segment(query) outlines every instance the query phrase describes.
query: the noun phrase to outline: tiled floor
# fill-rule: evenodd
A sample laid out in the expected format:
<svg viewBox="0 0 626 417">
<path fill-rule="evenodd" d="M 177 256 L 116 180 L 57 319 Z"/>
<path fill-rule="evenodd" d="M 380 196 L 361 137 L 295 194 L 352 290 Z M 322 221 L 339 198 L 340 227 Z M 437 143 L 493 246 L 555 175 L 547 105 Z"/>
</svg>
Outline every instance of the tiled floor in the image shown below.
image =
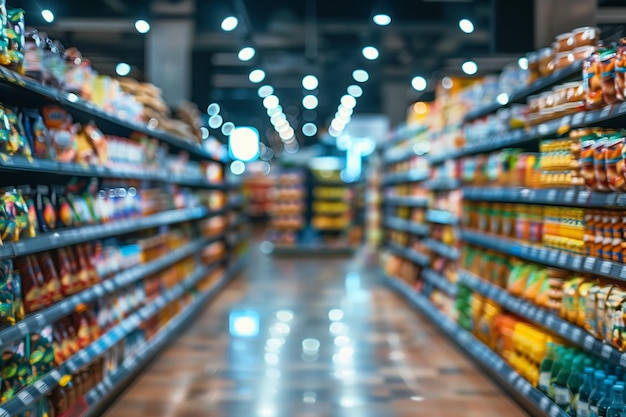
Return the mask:
<svg viewBox="0 0 626 417">
<path fill-rule="evenodd" d="M 254 246 L 252 262 L 246 273 L 235 280 L 216 297 L 194 324 L 141 375 L 107 413 L 106 417 L 133 417 L 147 415 L 154 417 L 201 417 L 214 416 L 247 417 L 369 416 L 400 417 L 411 416 L 468 417 L 522 416 L 527 415 L 453 346 L 425 319 L 410 309 L 401 298 L 382 285 L 373 268 L 361 265 L 355 259 L 275 259 L 262 253 Z"/>
</svg>

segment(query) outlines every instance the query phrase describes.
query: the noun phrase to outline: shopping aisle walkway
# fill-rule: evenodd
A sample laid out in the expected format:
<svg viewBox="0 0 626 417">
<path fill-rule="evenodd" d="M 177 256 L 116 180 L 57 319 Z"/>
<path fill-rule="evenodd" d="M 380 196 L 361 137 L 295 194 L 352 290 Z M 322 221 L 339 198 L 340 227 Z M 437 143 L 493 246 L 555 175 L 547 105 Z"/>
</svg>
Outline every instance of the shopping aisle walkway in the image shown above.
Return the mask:
<svg viewBox="0 0 626 417">
<path fill-rule="evenodd" d="M 526 415 L 430 324 L 406 305 L 405 301 L 383 285 L 373 269 L 364 267 L 354 260 L 302 259 L 276 259 L 262 254 L 254 246 L 252 263 L 246 272 L 217 295 L 196 322 L 140 376 L 105 416 L 111 417 L 162 416 L 198 417 L 217 416 L 240 417 L 272 417 L 337 416 L 366 417 L 423 416 L 512 417 Z M 245 337 L 229 333 L 229 320 L 239 332 L 255 333 L 255 315 L 258 315 L 258 335 Z"/>
</svg>

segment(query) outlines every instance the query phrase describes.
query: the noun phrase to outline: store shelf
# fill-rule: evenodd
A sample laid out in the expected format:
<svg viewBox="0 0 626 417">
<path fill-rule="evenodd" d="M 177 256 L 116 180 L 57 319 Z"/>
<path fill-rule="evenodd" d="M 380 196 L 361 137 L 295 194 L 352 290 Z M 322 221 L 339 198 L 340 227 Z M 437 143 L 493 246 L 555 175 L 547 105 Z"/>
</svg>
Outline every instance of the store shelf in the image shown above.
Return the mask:
<svg viewBox="0 0 626 417">
<path fill-rule="evenodd" d="M 394 150 L 387 152 L 383 159 L 383 163 L 387 165 L 394 164 L 405 161 L 413 157 L 419 156 L 415 152 L 412 146 L 407 146 L 405 150 L 399 151 Z"/>
<path fill-rule="evenodd" d="M 448 178 L 439 178 L 435 179 L 429 180 L 425 182 L 425 187 L 433 191 L 449 191 L 458 189 L 462 183 L 458 179 Z"/>
<path fill-rule="evenodd" d="M 399 206 L 417 208 L 424 208 L 428 207 L 429 202 L 427 197 L 390 197 L 384 197 L 384 204 L 390 206 Z"/>
<path fill-rule="evenodd" d="M 425 239 L 423 242 L 425 246 L 437 254 L 448 259 L 453 260 L 457 260 L 459 256 L 459 250 L 456 248 L 434 239 Z"/>
<path fill-rule="evenodd" d="M 121 235 L 137 231 L 166 225 L 201 219 L 201 218 L 223 214 L 225 210 L 210 211 L 203 207 L 167 211 L 150 216 L 126 219 L 103 224 L 71 228 L 45 233 L 33 238 L 29 238 L 16 242 L 7 242 L 0 246 L 0 259 L 4 259 L 31 254 L 116 235 Z"/>
<path fill-rule="evenodd" d="M 447 279 L 439 274 L 429 269 L 422 271 L 422 279 L 445 293 L 452 298 L 456 298 L 458 289 L 456 284 L 452 283 Z"/>
<path fill-rule="evenodd" d="M 459 223 L 459 219 L 453 214 L 445 210 L 441 210 L 429 209 L 426 213 L 426 220 L 430 222 L 439 224 L 448 225 L 456 225 Z"/>
<path fill-rule="evenodd" d="M 597 339 L 583 329 L 563 319 L 549 310 L 539 307 L 527 301 L 509 294 L 506 290 L 500 288 L 488 282 L 465 270 L 461 270 L 459 274 L 459 284 L 462 284 L 483 295 L 490 298 L 510 311 L 533 322 L 542 326 L 586 351 L 614 364 L 622 367 L 626 366 L 626 354 L 601 340 Z"/>
<path fill-rule="evenodd" d="M 464 196 L 464 200 L 475 201 L 485 201 L 548 205 L 569 206 L 589 208 L 621 208 L 626 207 L 626 194 L 622 193 L 609 193 L 591 192 L 585 189 L 579 188 L 562 188 L 540 189 L 517 188 L 513 187 L 509 188 L 468 187 L 463 189 Z"/>
<path fill-rule="evenodd" d="M 235 229 L 245 224 L 250 223 L 250 218 L 246 215 L 238 215 L 235 219 L 228 227 L 231 229 Z"/>
<path fill-rule="evenodd" d="M 27 158 L 17 155 L 11 156 L 4 154 L 0 154 L 0 171 L 6 174 L 24 175 L 37 174 L 40 181 L 40 174 L 45 174 L 50 178 L 51 176 L 70 177 L 78 176 L 83 177 L 113 178 L 139 180 L 176 184 L 186 186 L 213 189 L 227 189 L 226 184 L 212 183 L 201 177 L 182 175 L 161 170 L 151 170 L 139 168 L 123 167 L 108 167 L 93 165 L 84 165 L 76 163 L 64 163 L 34 158 Z"/>
<path fill-rule="evenodd" d="M 430 227 L 426 224 L 418 223 L 410 221 L 396 217 L 385 217 L 385 225 L 390 228 L 411 233 L 420 236 L 424 236 L 428 235 L 430 231 Z"/>
<path fill-rule="evenodd" d="M 127 357 L 119 368 L 105 377 L 103 381 L 85 395 L 85 399 L 90 409 L 85 417 L 94 417 L 100 415 L 104 408 L 108 406 L 120 390 L 160 351 L 204 308 L 206 304 L 228 281 L 241 272 L 248 262 L 247 256 L 243 256 L 230 267 L 221 279 L 214 284 L 211 288 L 200 295 L 182 312 L 173 318 L 148 341 L 143 344 L 133 356 Z"/>
<path fill-rule="evenodd" d="M 10 327 L 0 330 L 0 348 L 22 339 L 25 335 L 39 331 L 47 325 L 52 324 L 64 317 L 73 313 L 78 305 L 92 302 L 108 294 L 113 293 L 166 268 L 185 258 L 201 251 L 204 246 L 223 238 L 222 234 L 209 239 L 201 238 L 158 259 L 149 263 L 135 266 L 117 274 L 89 288 L 68 297 L 49 307 L 29 315 L 23 320 Z"/>
<path fill-rule="evenodd" d="M 413 307 L 417 308 L 473 358 L 483 365 L 502 385 L 516 400 L 532 409 L 534 415 L 546 415 L 552 417 L 568 417 L 568 414 L 549 398 L 517 373 L 500 357 L 472 335 L 440 312 L 424 295 L 420 294 L 403 282 L 386 276 L 388 284 L 407 299 Z"/>
<path fill-rule="evenodd" d="M 415 136 L 428 130 L 428 126 L 420 125 L 418 126 L 403 126 L 399 127 L 391 138 L 385 142 L 384 146 L 388 149 L 393 147 L 399 142 L 403 140 L 409 139 Z"/>
<path fill-rule="evenodd" d="M 311 244 L 312 245 L 305 245 L 283 246 L 278 245 L 274 246 L 271 253 L 276 256 L 314 256 L 325 257 L 348 256 L 352 256 L 355 252 L 355 247 L 337 247 L 323 246 Z"/>
<path fill-rule="evenodd" d="M 534 126 L 529 129 L 515 129 L 498 134 L 485 136 L 482 140 L 467 146 L 445 154 L 431 157 L 429 161 L 434 165 L 443 163 L 447 160 L 454 159 L 469 155 L 494 151 L 508 147 L 516 147 L 545 137 L 556 136 L 568 131 L 572 128 L 576 128 L 588 126 L 615 127 L 623 126 L 626 115 L 626 102 L 611 106 L 607 106 L 599 110 L 576 113 L 572 115 L 568 115 Z"/>
<path fill-rule="evenodd" d="M 387 174 L 383 175 L 382 182 L 381 180 L 382 185 L 392 185 L 404 183 L 419 182 L 428 179 L 429 175 L 426 171 L 422 172 L 418 171 L 409 171 L 405 172 Z"/>
<path fill-rule="evenodd" d="M 391 252 L 397 255 L 407 259 L 423 267 L 430 266 L 430 261 L 429 257 L 421 253 L 416 252 L 412 249 L 398 245 L 389 241 L 385 246 Z"/>
<path fill-rule="evenodd" d="M 534 246 L 507 239 L 502 237 L 473 231 L 462 231 L 461 236 L 464 241 L 471 244 L 515 256 L 522 259 L 537 263 L 573 271 L 578 273 L 583 272 L 589 273 L 621 281 L 626 281 L 626 264 L 592 257 L 572 254 L 559 250 L 544 248 L 540 246 Z"/>
<path fill-rule="evenodd" d="M 73 94 L 42 85 L 38 82 L 22 76 L 2 66 L 0 70 L 0 91 L 4 93 L 3 100 L 7 105 L 27 105 L 31 107 L 37 107 L 45 104 L 54 103 L 60 104 L 72 115 L 75 122 L 86 123 L 90 121 L 95 121 L 99 128 L 107 134 L 128 137 L 134 132 L 140 132 L 167 144 L 172 149 L 176 151 L 186 151 L 195 159 L 209 160 L 220 162 L 198 144 L 194 144 L 164 131 L 156 129 L 151 129 L 145 124 L 138 124 L 124 120 L 114 115 L 105 112 L 93 104 Z"/>
<path fill-rule="evenodd" d="M 505 105 L 495 102 L 476 109 L 467 113 L 464 118 L 465 122 L 480 118 L 495 112 L 499 109 L 506 106 L 510 103 L 525 103 L 527 97 L 537 93 L 551 86 L 561 83 L 575 75 L 582 75 L 582 62 L 575 62 L 569 66 L 555 72 L 549 76 L 541 78 L 530 85 L 526 86 L 515 92 L 510 96 L 508 101 Z"/>
<path fill-rule="evenodd" d="M 180 298 L 185 292 L 194 287 L 198 282 L 206 277 L 216 266 L 199 268 L 183 282 L 175 286 L 125 319 L 87 347 L 78 352 L 57 368 L 49 372 L 35 383 L 23 389 L 13 398 L 0 407 L 0 417 L 17 415 L 23 413 L 37 400 L 51 393 L 58 385 L 63 375 L 70 375 L 92 362 L 115 345 L 129 334 L 172 302 Z M 138 365 L 138 357 L 125 358 L 133 365 L 125 367 L 128 370 Z M 221 286 L 226 278 L 224 277 L 207 292 L 214 291 Z M 158 339 L 151 339 L 147 344 L 155 343 Z"/>
</svg>

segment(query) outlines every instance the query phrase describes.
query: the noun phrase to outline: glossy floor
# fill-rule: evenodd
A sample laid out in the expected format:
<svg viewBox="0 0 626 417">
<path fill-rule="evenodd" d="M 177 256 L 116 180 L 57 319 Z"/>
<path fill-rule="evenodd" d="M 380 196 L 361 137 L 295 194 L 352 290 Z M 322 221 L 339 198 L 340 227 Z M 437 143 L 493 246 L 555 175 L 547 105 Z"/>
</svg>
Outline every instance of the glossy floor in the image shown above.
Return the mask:
<svg viewBox="0 0 626 417">
<path fill-rule="evenodd" d="M 243 417 L 374 416 L 429 416 L 511 417 L 527 415 L 507 397 L 424 318 L 410 309 L 403 299 L 383 285 L 373 268 L 362 265 L 358 259 L 275 259 L 252 247 L 252 262 L 246 272 L 229 284 L 175 343 L 153 362 L 105 415 L 109 417 L 162 416 L 198 417 L 215 416 Z"/>
</svg>

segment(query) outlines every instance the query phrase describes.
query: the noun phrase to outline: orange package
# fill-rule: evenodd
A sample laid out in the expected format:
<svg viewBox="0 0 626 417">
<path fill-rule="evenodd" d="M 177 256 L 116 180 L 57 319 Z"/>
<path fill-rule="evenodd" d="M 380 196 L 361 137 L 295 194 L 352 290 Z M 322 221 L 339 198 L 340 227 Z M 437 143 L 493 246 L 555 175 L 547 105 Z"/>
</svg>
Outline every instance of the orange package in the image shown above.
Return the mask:
<svg viewBox="0 0 626 417">
<path fill-rule="evenodd" d="M 625 172 L 624 165 L 624 137 L 610 138 L 606 144 L 606 175 L 609 188 L 614 191 L 620 191 L 624 190 L 626 180 L 624 176 Z"/>
<path fill-rule="evenodd" d="M 615 90 L 617 98 L 622 101 L 626 100 L 626 38 L 621 38 L 619 48 L 618 46 L 615 62 Z"/>
</svg>

